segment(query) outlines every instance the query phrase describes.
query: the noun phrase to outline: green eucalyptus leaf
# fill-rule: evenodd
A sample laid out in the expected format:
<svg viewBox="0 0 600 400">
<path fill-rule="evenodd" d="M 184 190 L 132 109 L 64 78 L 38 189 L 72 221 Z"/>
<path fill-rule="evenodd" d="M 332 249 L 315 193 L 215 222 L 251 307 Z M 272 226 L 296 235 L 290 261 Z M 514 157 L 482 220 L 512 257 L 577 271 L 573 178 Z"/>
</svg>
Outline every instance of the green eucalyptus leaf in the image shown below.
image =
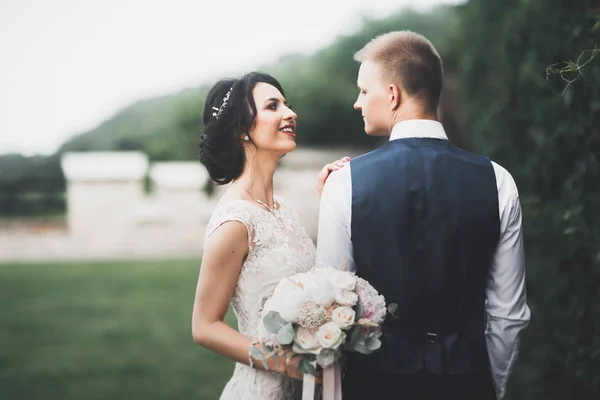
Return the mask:
<svg viewBox="0 0 600 400">
<path fill-rule="evenodd" d="M 288 323 L 281 327 L 277 333 L 277 337 L 280 344 L 283 345 L 287 345 L 292 343 L 293 341 L 294 335 L 295 333 L 293 327 L 291 323 Z"/>
<path fill-rule="evenodd" d="M 364 306 L 360 298 L 359 296 L 359 298 L 356 305 L 355 314 L 355 320 L 357 321 L 361 318 L 364 313 Z"/>
<path fill-rule="evenodd" d="M 322 349 L 317 356 L 317 363 L 323 367 L 324 368 L 325 368 L 331 365 L 335 362 L 336 358 L 336 351 L 331 349 Z"/>
<path fill-rule="evenodd" d="M 281 363 L 280 365 L 279 357 L 277 353 L 273 353 L 271 357 L 275 360 L 278 370 L 279 369 L 281 368 Z"/>
<path fill-rule="evenodd" d="M 299 371 L 304 374 L 309 374 L 315 376 L 316 376 L 316 370 L 309 359 L 305 358 L 303 358 L 300 363 L 299 366 Z"/>
<path fill-rule="evenodd" d="M 274 334 L 278 334 L 278 333 L 282 326 L 286 324 L 286 323 L 277 311 L 270 311 L 263 319 L 263 323 L 267 331 Z"/>
<path fill-rule="evenodd" d="M 361 339 L 364 335 L 360 328 L 356 326 L 353 330 L 350 337 L 349 345 L 351 348 L 355 348 L 354 347 L 357 342 L 362 340 L 364 343 L 364 338 Z"/>
<path fill-rule="evenodd" d="M 354 346 L 354 351 L 355 351 L 362 354 L 369 354 L 372 352 L 366 347 L 366 343 L 364 342 L 357 342 Z"/>
<path fill-rule="evenodd" d="M 399 319 L 399 317 L 394 313 L 396 312 L 398 308 L 398 304 L 394 303 L 390 303 L 387 308 L 388 314 L 397 319 Z"/>
<path fill-rule="evenodd" d="M 253 346 L 250 349 L 250 355 L 255 359 L 261 361 L 261 362 L 266 370 L 269 370 L 268 366 L 267 361 L 263 353 L 257 348 Z"/>
<path fill-rule="evenodd" d="M 362 330 L 362 329 L 358 329 L 353 335 L 352 342 L 352 349 L 357 352 L 364 354 L 369 354 L 371 353 L 368 349 L 366 345 L 367 339 L 369 333 Z"/>
<path fill-rule="evenodd" d="M 365 343 L 366 348 L 370 351 L 373 352 L 377 350 L 381 347 L 381 342 L 379 339 L 371 337 L 372 338 L 368 338 Z"/>
</svg>

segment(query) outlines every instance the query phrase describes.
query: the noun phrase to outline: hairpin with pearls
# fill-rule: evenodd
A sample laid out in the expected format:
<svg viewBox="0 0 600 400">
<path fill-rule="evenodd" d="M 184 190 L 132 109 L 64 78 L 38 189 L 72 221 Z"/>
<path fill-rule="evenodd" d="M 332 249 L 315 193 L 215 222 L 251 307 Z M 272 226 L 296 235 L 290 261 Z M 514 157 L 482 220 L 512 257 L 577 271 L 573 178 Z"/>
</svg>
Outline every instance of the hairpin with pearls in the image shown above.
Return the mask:
<svg viewBox="0 0 600 400">
<path fill-rule="evenodd" d="M 211 115 L 217 119 L 218 119 L 222 113 L 228 101 L 232 91 L 233 87 L 232 85 L 231 87 L 224 97 L 222 101 L 222 102 L 221 106 L 217 108 L 213 106 L 212 109 L 216 111 Z"/>
</svg>

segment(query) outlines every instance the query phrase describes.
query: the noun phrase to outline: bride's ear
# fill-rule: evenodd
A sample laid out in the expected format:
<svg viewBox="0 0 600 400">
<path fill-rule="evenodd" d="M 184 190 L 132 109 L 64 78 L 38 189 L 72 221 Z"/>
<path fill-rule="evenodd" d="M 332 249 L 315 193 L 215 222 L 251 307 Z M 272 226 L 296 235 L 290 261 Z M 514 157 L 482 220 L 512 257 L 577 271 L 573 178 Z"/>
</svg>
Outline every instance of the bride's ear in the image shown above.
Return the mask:
<svg viewBox="0 0 600 400">
<path fill-rule="evenodd" d="M 246 141 L 250 141 L 250 138 L 248 134 L 243 134 L 242 137 L 243 140 Z"/>
<path fill-rule="evenodd" d="M 392 111 L 395 111 L 400 107 L 401 103 L 402 90 L 395 84 L 390 84 L 388 88 L 388 94 L 390 103 L 390 107 Z"/>
</svg>

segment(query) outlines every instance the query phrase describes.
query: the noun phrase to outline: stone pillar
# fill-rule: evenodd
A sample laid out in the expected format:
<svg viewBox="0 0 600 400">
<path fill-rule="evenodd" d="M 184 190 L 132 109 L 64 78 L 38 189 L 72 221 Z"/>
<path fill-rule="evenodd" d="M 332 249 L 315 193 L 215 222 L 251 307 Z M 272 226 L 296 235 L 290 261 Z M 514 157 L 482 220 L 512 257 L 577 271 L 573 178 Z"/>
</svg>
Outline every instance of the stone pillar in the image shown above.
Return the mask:
<svg viewBox="0 0 600 400">
<path fill-rule="evenodd" d="M 124 237 L 133 233 L 135 226 L 134 211 L 144 197 L 143 180 L 148 170 L 148 160 L 146 155 L 140 152 L 85 152 L 80 153 L 66 153 L 60 162 L 67 182 L 67 216 L 70 235 L 80 244 L 90 249 L 91 253 L 106 251 L 110 252 L 115 246 L 119 247 Z"/>
</svg>

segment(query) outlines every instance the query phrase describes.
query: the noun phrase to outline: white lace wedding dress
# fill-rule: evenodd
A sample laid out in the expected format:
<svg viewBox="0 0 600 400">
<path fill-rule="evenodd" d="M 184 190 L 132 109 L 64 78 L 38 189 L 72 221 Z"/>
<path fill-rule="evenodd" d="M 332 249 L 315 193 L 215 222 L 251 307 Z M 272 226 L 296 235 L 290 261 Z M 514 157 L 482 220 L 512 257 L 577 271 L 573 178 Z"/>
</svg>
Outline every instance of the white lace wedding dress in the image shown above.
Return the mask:
<svg viewBox="0 0 600 400">
<path fill-rule="evenodd" d="M 254 203 L 244 200 L 230 200 L 216 207 L 210 219 L 206 234 L 208 236 L 226 221 L 240 221 L 247 227 L 249 239 L 249 251 L 248 256 L 242 267 L 231 303 L 238 321 L 238 329 L 240 333 L 253 340 L 257 340 L 261 309 L 265 300 L 271 296 L 276 285 L 284 277 L 309 270 L 315 263 L 315 246 L 303 227 L 300 226 L 297 214 L 279 198 L 275 197 L 276 209 L 272 212 Z M 302 382 L 275 373 L 251 368 L 246 365 L 236 363 L 234 372 L 221 395 L 220 400 L 288 400 L 301 398 Z"/>
</svg>

